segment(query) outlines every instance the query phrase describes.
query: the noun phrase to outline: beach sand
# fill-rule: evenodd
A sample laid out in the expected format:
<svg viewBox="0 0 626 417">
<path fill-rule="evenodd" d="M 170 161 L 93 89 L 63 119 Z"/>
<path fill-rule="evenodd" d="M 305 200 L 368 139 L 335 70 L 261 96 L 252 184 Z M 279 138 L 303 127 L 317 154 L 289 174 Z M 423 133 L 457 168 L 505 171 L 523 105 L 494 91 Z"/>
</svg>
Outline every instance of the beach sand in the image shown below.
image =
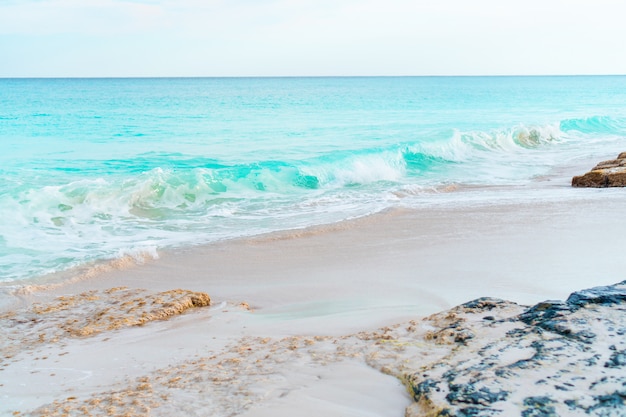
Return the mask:
<svg viewBox="0 0 626 417">
<path fill-rule="evenodd" d="M 67 284 L 22 289 L 3 309 L 2 324 L 5 337 L 0 365 L 0 415 L 64 415 L 88 415 L 309 416 L 402 416 L 412 399 L 394 372 L 405 361 L 433 361 L 449 352 L 444 348 L 394 350 L 381 328 L 418 319 L 479 297 L 489 296 L 529 305 L 548 299 L 564 299 L 571 291 L 623 281 L 626 264 L 623 248 L 626 225 L 622 215 L 626 197 L 614 190 L 572 190 L 572 198 L 551 202 L 536 201 L 429 207 L 422 209 L 397 209 L 342 223 L 218 243 L 205 246 L 160 253 L 159 259 L 142 262 L 117 262 L 72 274 L 83 277 Z M 164 293 L 174 289 L 209 294 L 211 306 L 189 304 L 166 317 L 149 317 L 141 300 L 167 309 L 173 305 Z M 117 326 L 97 326 L 91 323 L 98 316 L 121 317 Z M 83 333 L 62 330 L 83 316 Z M 138 324 L 124 311 L 143 311 L 144 322 Z"/>
</svg>

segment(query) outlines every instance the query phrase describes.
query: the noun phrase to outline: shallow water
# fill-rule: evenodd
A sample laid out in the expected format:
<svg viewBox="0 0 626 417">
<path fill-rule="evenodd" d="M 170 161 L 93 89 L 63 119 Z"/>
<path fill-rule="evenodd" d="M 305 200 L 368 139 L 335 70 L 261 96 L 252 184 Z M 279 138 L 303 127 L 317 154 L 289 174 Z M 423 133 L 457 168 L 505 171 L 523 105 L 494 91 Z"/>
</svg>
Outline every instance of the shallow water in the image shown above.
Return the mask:
<svg viewBox="0 0 626 417">
<path fill-rule="evenodd" d="M 626 147 L 626 77 L 450 77 L 138 79 L 0 79 L 0 178 L 0 281 L 19 284 L 34 277 L 102 259 L 157 257 L 157 250 L 346 220 L 390 208 L 537 198 L 561 199 L 559 191 L 532 193 L 563 169 L 596 158 L 612 157 Z"/>
</svg>

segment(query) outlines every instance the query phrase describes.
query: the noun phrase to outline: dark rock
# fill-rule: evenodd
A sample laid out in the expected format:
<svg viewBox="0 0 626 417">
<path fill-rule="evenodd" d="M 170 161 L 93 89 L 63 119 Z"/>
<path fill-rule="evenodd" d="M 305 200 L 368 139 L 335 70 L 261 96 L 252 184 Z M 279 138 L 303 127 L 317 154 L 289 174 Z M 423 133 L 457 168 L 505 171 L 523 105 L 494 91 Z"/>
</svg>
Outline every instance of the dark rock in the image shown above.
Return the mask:
<svg viewBox="0 0 626 417">
<path fill-rule="evenodd" d="M 568 399 L 564 401 L 564 402 L 570 410 L 575 410 L 579 408 L 581 408 L 577 400 L 569 399 Z"/>
<path fill-rule="evenodd" d="M 479 405 L 489 405 L 498 401 L 503 401 L 507 399 L 509 393 L 505 391 L 490 391 L 487 387 L 476 388 L 475 384 L 470 383 L 466 384 L 449 384 L 450 391 L 446 398 L 451 404 L 456 404 L 461 403 Z"/>
<path fill-rule="evenodd" d="M 454 369 L 450 369 L 452 370 L 447 371 L 442 375 L 445 380 L 450 383 L 451 382 L 458 376 L 458 372 Z"/>
<path fill-rule="evenodd" d="M 483 297 L 468 302 L 461 305 L 460 307 L 467 309 L 485 311 L 485 310 L 489 311 L 497 307 L 502 306 L 509 302 L 500 299 L 488 297 Z"/>
<path fill-rule="evenodd" d="M 593 332 L 585 330 L 583 330 L 575 333 L 575 337 L 582 341 L 586 343 L 590 343 L 592 339 L 594 339 L 596 336 Z"/>
<path fill-rule="evenodd" d="M 549 417 L 571 415 L 587 415 L 599 417 L 626 417 L 626 340 L 623 336 L 626 332 L 626 280 L 615 285 L 598 287 L 572 293 L 566 301 L 545 301 L 530 307 L 484 298 L 472 301 L 452 310 L 432 317 L 428 322 L 428 334 L 456 335 L 468 330 L 474 337 L 461 342 L 442 346 L 436 338 L 424 338 L 439 348 L 449 345 L 450 353 L 441 359 L 426 366 L 418 359 L 420 369 L 406 374 L 403 379 L 416 395 L 417 405 L 410 417 L 426 415 L 471 416 L 494 416 L 515 415 L 525 417 Z M 535 387 L 536 396 L 528 396 L 530 390 L 520 390 L 520 381 Z"/>
<path fill-rule="evenodd" d="M 539 406 L 544 407 L 546 406 L 554 403 L 554 400 L 547 396 L 539 396 L 537 397 L 529 397 L 525 398 L 523 402 L 524 406 L 528 406 L 537 407 Z"/>
<path fill-rule="evenodd" d="M 608 305 L 612 305 L 626 303 L 626 280 L 611 286 L 601 286 L 572 293 L 566 301 L 567 305 L 574 309 L 582 308 L 591 304 Z"/>
<path fill-rule="evenodd" d="M 591 366 L 595 366 L 600 358 L 602 356 L 599 354 L 597 354 L 585 360 L 584 361 L 585 365 L 590 367 Z"/>
<path fill-rule="evenodd" d="M 588 413 L 594 413 L 598 410 L 602 409 L 603 411 L 601 415 L 604 416 L 623 416 L 626 412 L 624 408 L 626 405 L 626 391 L 616 391 L 612 394 L 599 396 L 595 396 L 594 399 L 597 403 L 592 406 L 587 408 L 586 411 Z M 613 414 L 607 412 L 606 413 L 607 409 L 614 409 L 618 412 Z"/>
<path fill-rule="evenodd" d="M 622 187 L 626 186 L 626 151 L 618 155 L 617 159 L 600 162 L 589 172 L 581 176 L 574 176 L 572 179 L 572 187 L 593 187 L 597 188 L 614 187 Z"/>
<path fill-rule="evenodd" d="M 462 408 L 457 411 L 456 417 L 489 417 L 494 416 L 500 414 L 499 410 L 494 410 L 489 408 L 469 407 L 465 407 L 467 408 Z"/>
<path fill-rule="evenodd" d="M 626 365 L 626 350 L 621 350 L 623 351 L 614 351 L 610 358 L 604 365 L 604 367 L 611 368 L 615 368 L 620 367 Z"/>
<path fill-rule="evenodd" d="M 567 337 L 578 339 L 584 342 L 587 342 L 595 337 L 595 334 L 587 330 L 576 332 L 572 327 L 570 322 L 566 319 L 573 311 L 569 304 L 559 301 L 544 301 L 532 307 L 520 315 L 519 319 L 528 325 L 535 326 L 536 330 L 543 329 Z"/>
<path fill-rule="evenodd" d="M 589 388 L 591 390 L 595 389 L 598 385 L 601 385 L 606 383 L 609 381 L 608 377 L 605 376 L 592 383 Z"/>
<path fill-rule="evenodd" d="M 547 396 L 540 396 L 536 397 L 528 397 L 524 399 L 523 404 L 526 408 L 521 412 L 522 417 L 558 417 L 554 406 L 555 402 L 554 400 Z"/>
<path fill-rule="evenodd" d="M 523 322 L 530 325 L 540 325 L 558 317 L 562 317 L 566 314 L 571 312 L 571 310 L 567 304 L 561 301 L 548 300 L 537 304 L 527 310 L 518 317 Z"/>
<path fill-rule="evenodd" d="M 431 391 L 440 391 L 438 386 L 440 382 L 430 379 L 425 380 L 412 386 L 413 394 L 415 400 L 418 401 L 422 398 L 423 395 L 427 395 L 431 393 Z"/>
<path fill-rule="evenodd" d="M 511 369 L 505 368 L 499 368 L 494 371 L 494 373 L 497 377 L 507 379 L 515 376 L 516 374 Z"/>
<path fill-rule="evenodd" d="M 617 284 L 609 286 L 601 286 L 575 292 L 570 295 L 565 302 L 549 300 L 539 303 L 522 313 L 518 318 L 524 323 L 568 337 L 575 338 L 584 342 L 588 343 L 597 336 L 589 330 L 583 330 L 577 331 L 572 328 L 574 324 L 578 324 L 584 327 L 586 323 L 579 321 L 575 323 L 566 319 L 574 312 L 581 308 L 596 305 L 609 306 L 619 304 L 626 304 L 626 280 Z"/>
</svg>

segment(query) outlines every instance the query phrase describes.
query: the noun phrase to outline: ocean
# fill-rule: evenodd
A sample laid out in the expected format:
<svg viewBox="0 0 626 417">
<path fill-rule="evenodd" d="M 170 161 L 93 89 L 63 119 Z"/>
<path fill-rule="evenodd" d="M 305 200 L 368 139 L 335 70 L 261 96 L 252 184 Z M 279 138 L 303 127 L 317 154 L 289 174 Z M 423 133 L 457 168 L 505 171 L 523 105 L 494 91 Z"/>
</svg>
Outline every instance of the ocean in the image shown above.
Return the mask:
<svg viewBox="0 0 626 417">
<path fill-rule="evenodd" d="M 0 283 L 21 286 L 48 274 L 111 259 L 157 257 L 160 251 L 264 233 L 338 222 L 396 208 L 417 208 L 432 205 L 488 204 L 504 201 L 578 198 L 559 174 L 571 166 L 626 151 L 626 76 L 578 76 L 570 77 L 372 77 L 90 79 L 0 79 Z"/>
</svg>

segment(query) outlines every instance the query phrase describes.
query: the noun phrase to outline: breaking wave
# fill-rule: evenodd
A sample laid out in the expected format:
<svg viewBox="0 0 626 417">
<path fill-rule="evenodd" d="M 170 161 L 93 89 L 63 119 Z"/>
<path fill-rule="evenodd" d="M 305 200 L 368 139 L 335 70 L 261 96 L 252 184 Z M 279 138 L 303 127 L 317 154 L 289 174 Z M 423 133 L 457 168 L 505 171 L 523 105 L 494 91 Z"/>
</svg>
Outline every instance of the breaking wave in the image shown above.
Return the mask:
<svg viewBox="0 0 626 417">
<path fill-rule="evenodd" d="M 560 124 L 560 129 L 565 132 L 577 132 L 585 134 L 602 135 L 626 135 L 626 119 L 603 116 L 593 116 L 593 117 L 563 120 Z"/>
<path fill-rule="evenodd" d="M 517 126 L 489 131 L 442 130 L 410 140 L 374 147 L 314 153 L 308 158 L 289 160 L 264 159 L 253 162 L 237 163 L 179 153 L 148 152 L 129 159 L 88 160 L 65 162 L 50 160 L 40 167 L 14 177 L 7 173 L 0 198 L 0 218 L 3 234 L 0 238 L 0 268 L 4 282 L 54 271 L 61 265 L 67 268 L 95 260 L 121 258 L 133 253 L 156 253 L 158 248 L 198 243 L 308 225 L 314 215 L 316 223 L 330 222 L 382 210 L 397 200 L 398 196 L 426 194 L 435 190 L 456 191 L 466 185 L 497 185 L 527 181 L 553 164 L 561 147 L 573 141 L 579 147 L 589 138 L 610 135 L 624 136 L 626 121 L 602 117 L 592 117 L 587 119 L 570 119 L 543 126 Z"/>
</svg>

